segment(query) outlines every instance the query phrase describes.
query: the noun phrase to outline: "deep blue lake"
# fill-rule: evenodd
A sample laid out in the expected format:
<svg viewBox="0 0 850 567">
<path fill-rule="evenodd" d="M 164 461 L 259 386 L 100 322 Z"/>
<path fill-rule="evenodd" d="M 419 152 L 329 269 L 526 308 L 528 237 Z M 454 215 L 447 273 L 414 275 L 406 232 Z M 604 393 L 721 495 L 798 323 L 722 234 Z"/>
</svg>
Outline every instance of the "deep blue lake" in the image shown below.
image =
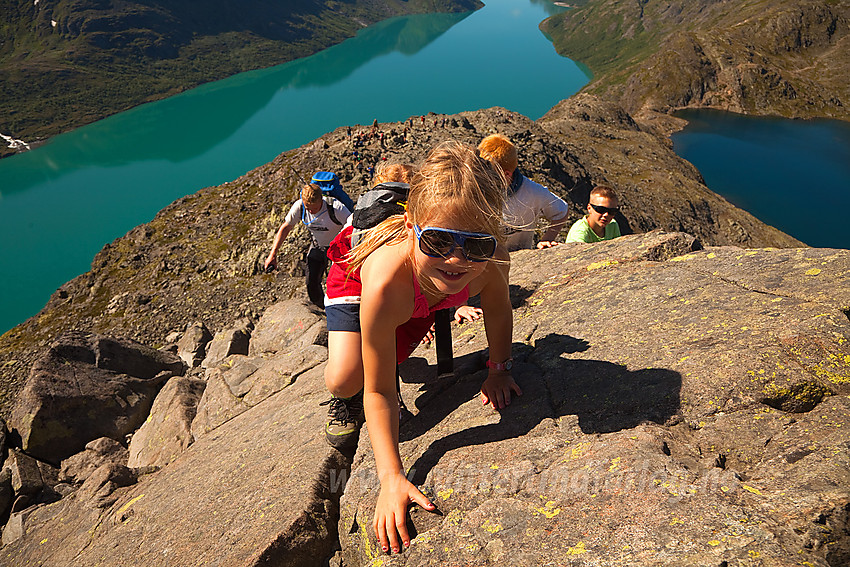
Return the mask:
<svg viewBox="0 0 850 567">
<path fill-rule="evenodd" d="M 710 189 L 761 220 L 814 247 L 850 249 L 850 233 L 842 215 L 850 209 L 850 123 L 832 120 L 792 120 L 747 116 L 711 110 L 688 110 L 675 114 L 690 121 L 686 128 L 672 137 L 676 153 L 698 167 Z"/>
<path fill-rule="evenodd" d="M 0 333 L 34 315 L 60 285 L 89 269 L 92 258 L 104 245 L 138 225 L 150 221 L 159 210 L 176 199 L 205 187 L 229 181 L 289 150 L 345 125 L 398 121 L 430 112 L 451 113 L 501 105 L 536 120 L 559 101 L 572 95 L 588 82 L 588 76 L 573 62 L 559 55 L 537 26 L 543 19 L 564 9 L 544 0 L 488 0 L 483 9 L 467 14 L 436 14 L 396 18 L 365 29 L 356 37 L 304 59 L 268 69 L 246 73 L 203 86 L 159 102 L 147 104 L 55 138 L 35 150 L 0 161 Z M 519 71 L 523 80 L 510 80 Z"/>
</svg>

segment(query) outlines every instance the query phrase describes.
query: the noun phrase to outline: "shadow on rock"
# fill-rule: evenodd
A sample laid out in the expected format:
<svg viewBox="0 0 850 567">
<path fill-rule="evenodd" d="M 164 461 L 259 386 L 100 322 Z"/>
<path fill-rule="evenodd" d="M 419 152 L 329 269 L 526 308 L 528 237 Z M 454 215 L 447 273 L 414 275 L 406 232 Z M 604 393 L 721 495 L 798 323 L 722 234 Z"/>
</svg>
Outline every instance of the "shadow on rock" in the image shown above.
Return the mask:
<svg viewBox="0 0 850 567">
<path fill-rule="evenodd" d="M 631 428 L 645 422 L 666 423 L 677 414 L 680 404 L 681 375 L 673 370 L 654 368 L 631 371 L 624 366 L 604 361 L 567 358 L 563 355 L 589 350 L 586 341 L 569 336 L 552 334 L 537 341 L 533 350 L 517 362 L 513 373 L 524 394 L 501 412 L 498 422 L 456 430 L 433 442 L 411 467 L 413 484 L 422 484 L 430 471 L 447 452 L 461 448 L 502 441 L 526 435 L 545 419 L 556 419 L 570 415 L 577 416 L 580 429 L 585 434 L 608 433 Z M 473 375 L 467 375 L 439 389 L 428 388 L 427 396 L 417 400 L 417 406 L 423 406 L 418 414 L 406 424 L 401 433 L 402 440 L 412 439 L 435 427 L 476 395 L 486 374 L 482 371 Z M 439 402 L 429 404 L 436 396 L 439 392 Z"/>
</svg>

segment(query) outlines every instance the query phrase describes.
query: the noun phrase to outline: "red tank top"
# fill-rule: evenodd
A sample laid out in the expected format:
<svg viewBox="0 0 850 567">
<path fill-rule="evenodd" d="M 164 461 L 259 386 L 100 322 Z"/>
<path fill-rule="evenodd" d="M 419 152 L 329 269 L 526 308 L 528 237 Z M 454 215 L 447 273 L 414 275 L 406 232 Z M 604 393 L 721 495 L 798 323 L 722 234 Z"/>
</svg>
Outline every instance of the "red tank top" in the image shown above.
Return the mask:
<svg viewBox="0 0 850 567">
<path fill-rule="evenodd" d="M 437 310 L 465 305 L 469 298 L 468 286 L 456 294 L 448 296 L 430 308 L 427 299 L 421 291 L 418 279 L 411 273 L 414 289 L 414 306 L 411 319 L 396 328 L 396 345 L 397 363 L 406 360 L 419 344 L 434 322 L 434 314 Z M 325 305 L 337 303 L 360 303 L 361 284 L 359 268 L 349 273 L 347 264 L 343 259 L 350 249 L 350 238 L 353 227 L 346 227 L 333 241 L 328 250 L 328 256 L 333 262 L 328 274 L 326 286 L 327 301 Z"/>
</svg>

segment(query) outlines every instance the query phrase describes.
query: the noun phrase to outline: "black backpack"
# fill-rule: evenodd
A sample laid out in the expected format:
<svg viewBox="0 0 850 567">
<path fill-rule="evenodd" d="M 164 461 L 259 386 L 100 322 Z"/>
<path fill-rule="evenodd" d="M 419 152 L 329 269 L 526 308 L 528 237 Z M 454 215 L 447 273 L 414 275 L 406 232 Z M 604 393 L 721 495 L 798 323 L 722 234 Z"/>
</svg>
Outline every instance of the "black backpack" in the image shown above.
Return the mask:
<svg viewBox="0 0 850 567">
<path fill-rule="evenodd" d="M 353 229 L 351 246 L 356 247 L 367 231 L 391 216 L 404 213 L 409 192 L 409 184 L 397 182 L 385 182 L 377 185 L 360 196 L 352 213 L 352 223 Z"/>
</svg>

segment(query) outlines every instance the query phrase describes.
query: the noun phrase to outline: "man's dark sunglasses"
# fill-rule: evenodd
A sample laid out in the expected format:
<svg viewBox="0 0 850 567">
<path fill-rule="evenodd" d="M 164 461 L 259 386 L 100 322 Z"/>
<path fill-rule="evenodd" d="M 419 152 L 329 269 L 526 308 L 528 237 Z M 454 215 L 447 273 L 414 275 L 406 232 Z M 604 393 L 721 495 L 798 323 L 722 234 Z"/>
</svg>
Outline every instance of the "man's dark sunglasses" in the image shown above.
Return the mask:
<svg viewBox="0 0 850 567">
<path fill-rule="evenodd" d="M 614 215 L 619 212 L 619 207 L 606 207 L 599 205 L 597 205 L 590 203 L 590 205 L 595 211 L 601 215 L 608 214 Z"/>
<path fill-rule="evenodd" d="M 481 262 L 486 261 L 494 255 L 497 244 L 495 237 L 489 234 L 459 231 L 436 227 L 427 227 L 421 228 L 414 224 L 414 230 L 418 240 L 420 251 L 427 256 L 437 258 L 448 258 L 459 246 L 467 260 L 474 262 Z"/>
</svg>

